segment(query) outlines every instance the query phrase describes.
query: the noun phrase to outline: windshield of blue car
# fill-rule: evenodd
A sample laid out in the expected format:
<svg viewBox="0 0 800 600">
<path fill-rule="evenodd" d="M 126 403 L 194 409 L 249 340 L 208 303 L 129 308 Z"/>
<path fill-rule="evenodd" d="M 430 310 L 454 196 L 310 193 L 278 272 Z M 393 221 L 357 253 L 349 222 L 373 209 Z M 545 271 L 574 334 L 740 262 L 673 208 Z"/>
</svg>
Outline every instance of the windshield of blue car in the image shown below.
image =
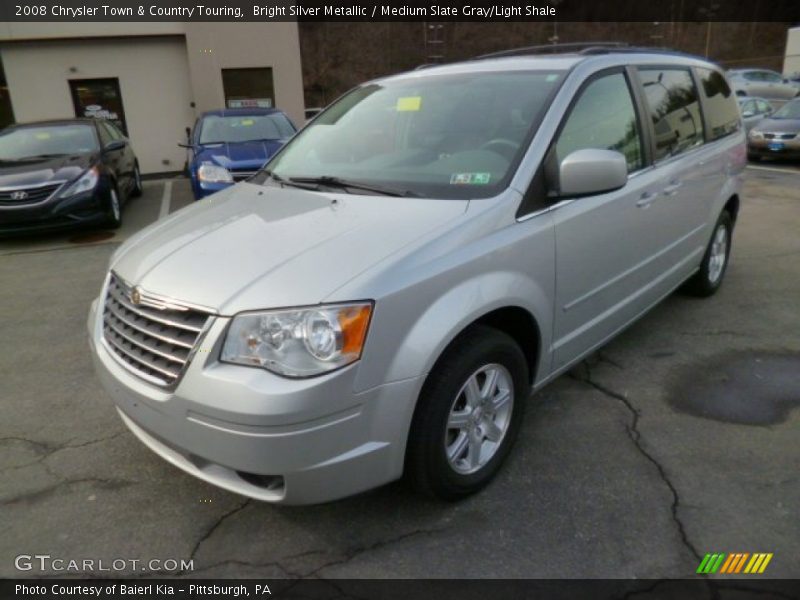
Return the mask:
<svg viewBox="0 0 800 600">
<path fill-rule="evenodd" d="M 787 103 L 774 113 L 771 116 L 772 119 L 800 119 L 800 100 L 794 100 Z"/>
<path fill-rule="evenodd" d="M 416 74 L 399 79 L 365 85 L 354 90 L 320 114 L 296 136 L 265 167 L 265 172 L 284 182 L 323 178 L 319 188 L 338 185 L 330 178 L 396 191 L 406 195 L 439 198 L 477 198 L 495 195 L 507 186 L 548 105 L 548 101 L 563 79 L 563 72 L 506 71 L 453 74 Z M 370 193 L 352 187 L 352 193 Z"/>
<path fill-rule="evenodd" d="M 199 144 L 227 143 L 241 143 L 254 141 L 283 139 L 290 137 L 294 134 L 294 128 L 287 118 L 280 112 L 267 115 L 222 116 L 212 115 L 203 118 L 200 131 Z"/>
<path fill-rule="evenodd" d="M 0 132 L 0 161 L 17 161 L 43 159 L 64 155 L 70 155 L 94 152 L 99 149 L 98 142 L 92 124 L 75 123 L 73 124 L 33 126 L 9 128 Z"/>
</svg>

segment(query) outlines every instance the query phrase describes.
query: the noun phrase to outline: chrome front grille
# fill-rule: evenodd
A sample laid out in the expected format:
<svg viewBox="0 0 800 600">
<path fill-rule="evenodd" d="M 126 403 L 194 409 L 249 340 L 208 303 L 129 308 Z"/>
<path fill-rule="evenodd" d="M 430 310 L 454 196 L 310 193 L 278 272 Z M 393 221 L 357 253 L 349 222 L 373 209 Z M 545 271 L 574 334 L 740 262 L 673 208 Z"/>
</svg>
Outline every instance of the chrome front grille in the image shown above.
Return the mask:
<svg viewBox="0 0 800 600">
<path fill-rule="evenodd" d="M 791 133 L 764 133 L 765 139 L 774 140 L 772 139 L 783 140 L 790 140 L 796 137 L 797 134 Z"/>
<path fill-rule="evenodd" d="M 184 306 L 177 302 L 160 298 L 131 287 L 112 273 L 105 300 L 103 315 L 103 335 L 107 346 L 121 362 L 138 375 L 151 382 L 164 386 L 170 386 L 176 383 L 190 362 L 194 349 L 212 313 Z"/>
</svg>

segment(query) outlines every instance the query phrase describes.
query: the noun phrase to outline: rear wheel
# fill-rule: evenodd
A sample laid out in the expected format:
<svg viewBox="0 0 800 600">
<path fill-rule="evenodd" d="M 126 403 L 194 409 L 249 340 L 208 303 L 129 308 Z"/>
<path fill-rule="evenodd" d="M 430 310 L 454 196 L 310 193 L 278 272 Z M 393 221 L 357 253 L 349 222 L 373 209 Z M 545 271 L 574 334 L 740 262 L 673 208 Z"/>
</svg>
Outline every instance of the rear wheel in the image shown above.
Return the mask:
<svg viewBox="0 0 800 600">
<path fill-rule="evenodd" d="M 686 283 L 685 290 L 690 294 L 701 297 L 712 296 L 720 287 L 727 268 L 731 246 L 733 223 L 730 213 L 724 210 L 717 221 L 699 271 Z"/>
<path fill-rule="evenodd" d="M 477 325 L 461 335 L 440 359 L 423 387 L 412 424 L 407 450 L 406 475 L 414 487 L 423 492 L 446 500 L 456 500 L 476 492 L 488 484 L 497 473 L 510 450 L 518 433 L 530 387 L 525 357 L 513 339 L 498 330 Z"/>
</svg>

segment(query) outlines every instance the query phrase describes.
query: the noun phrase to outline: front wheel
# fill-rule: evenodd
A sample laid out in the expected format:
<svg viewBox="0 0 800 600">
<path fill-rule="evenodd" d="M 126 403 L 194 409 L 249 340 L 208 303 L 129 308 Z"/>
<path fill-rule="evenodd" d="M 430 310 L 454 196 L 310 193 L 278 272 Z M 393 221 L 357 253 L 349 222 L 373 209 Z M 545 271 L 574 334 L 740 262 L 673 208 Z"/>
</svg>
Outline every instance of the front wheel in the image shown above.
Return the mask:
<svg viewBox="0 0 800 600">
<path fill-rule="evenodd" d="M 727 211 L 723 211 L 716 224 L 711 238 L 701 264 L 700 270 L 686 282 L 685 289 L 690 294 L 701 297 L 712 296 L 720 287 L 727 268 L 731 245 L 733 222 L 732 217 Z"/>
<path fill-rule="evenodd" d="M 143 188 L 140 171 L 139 167 L 137 162 L 134 168 L 133 179 L 133 186 L 131 192 L 131 197 L 140 197 L 143 192 Z"/>
<path fill-rule="evenodd" d="M 406 455 L 406 476 L 415 488 L 425 493 L 447 500 L 456 500 L 476 492 L 488 484 L 497 473 L 510 450 L 518 433 L 530 388 L 526 360 L 519 346 L 506 334 L 488 327 L 476 326 L 459 336 L 438 362 L 424 385 L 412 423 Z"/>
<path fill-rule="evenodd" d="M 119 197 L 115 187 L 111 187 L 109 191 L 109 196 L 108 205 L 106 211 L 106 225 L 108 228 L 115 229 L 120 227 L 122 221 L 121 216 L 121 207 Z"/>
</svg>

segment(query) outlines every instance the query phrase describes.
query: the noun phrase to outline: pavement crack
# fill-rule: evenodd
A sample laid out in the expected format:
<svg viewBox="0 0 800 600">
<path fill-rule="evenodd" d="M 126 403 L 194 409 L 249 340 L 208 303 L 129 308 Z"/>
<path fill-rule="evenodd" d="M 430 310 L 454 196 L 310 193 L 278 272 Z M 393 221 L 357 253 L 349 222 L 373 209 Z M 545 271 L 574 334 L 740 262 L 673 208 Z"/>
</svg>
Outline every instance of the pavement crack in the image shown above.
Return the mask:
<svg viewBox="0 0 800 600">
<path fill-rule="evenodd" d="M 13 471 L 25 468 L 42 462 L 59 452 L 65 450 L 82 448 L 112 440 L 125 434 L 127 430 L 121 430 L 111 435 L 82 442 L 75 444 L 71 440 L 61 445 L 53 445 L 46 442 L 41 442 L 22 437 L 15 436 L 0 438 L 0 443 L 9 442 L 25 443 L 32 447 L 35 453 L 40 455 L 36 458 L 26 463 L 0 469 L 0 472 Z"/>
<path fill-rule="evenodd" d="M 72 486 L 87 483 L 94 484 L 105 489 L 115 490 L 125 487 L 134 483 L 128 480 L 91 477 L 71 479 L 63 479 L 55 484 L 30 492 L 16 496 L 0 501 L 0 506 L 8 506 L 21 503 L 28 503 L 44 499 L 52 495 L 60 488 L 64 486 Z M 58 476 L 49 471 L 47 471 L 57 477 Z"/>
<path fill-rule="evenodd" d="M 585 384 L 605 395 L 618 401 L 627 409 L 631 416 L 630 422 L 626 424 L 626 433 L 639 453 L 647 460 L 655 466 L 660 478 L 668 488 L 672 496 L 671 511 L 672 518 L 678 530 L 682 543 L 692 554 L 699 564 L 702 556 L 688 538 L 684 525 L 678 513 L 680 505 L 680 496 L 675 486 L 670 479 L 664 467 L 644 446 L 641 434 L 638 427 L 641 412 L 637 410 L 626 396 L 607 387 L 595 381 L 592 377 L 590 365 L 584 361 L 585 377 L 572 376 L 572 378 Z"/>
<path fill-rule="evenodd" d="M 190 553 L 189 558 L 192 564 L 200 548 L 214 533 L 225 521 L 239 513 L 252 503 L 252 499 L 248 498 L 230 510 L 220 515 L 197 541 L 194 545 Z M 176 573 L 175 576 L 179 576 L 185 574 L 185 569 Z"/>
<path fill-rule="evenodd" d="M 446 531 L 447 528 L 436 528 L 432 529 L 419 529 L 408 532 L 395 537 L 375 542 L 371 544 L 351 548 L 344 552 L 342 557 L 337 559 L 326 562 L 315 568 L 302 576 L 305 578 L 317 577 L 318 573 L 325 569 L 335 566 L 346 564 L 361 555 L 368 552 L 372 552 L 380 549 L 403 541 L 409 538 L 426 535 L 432 535 Z"/>
</svg>

